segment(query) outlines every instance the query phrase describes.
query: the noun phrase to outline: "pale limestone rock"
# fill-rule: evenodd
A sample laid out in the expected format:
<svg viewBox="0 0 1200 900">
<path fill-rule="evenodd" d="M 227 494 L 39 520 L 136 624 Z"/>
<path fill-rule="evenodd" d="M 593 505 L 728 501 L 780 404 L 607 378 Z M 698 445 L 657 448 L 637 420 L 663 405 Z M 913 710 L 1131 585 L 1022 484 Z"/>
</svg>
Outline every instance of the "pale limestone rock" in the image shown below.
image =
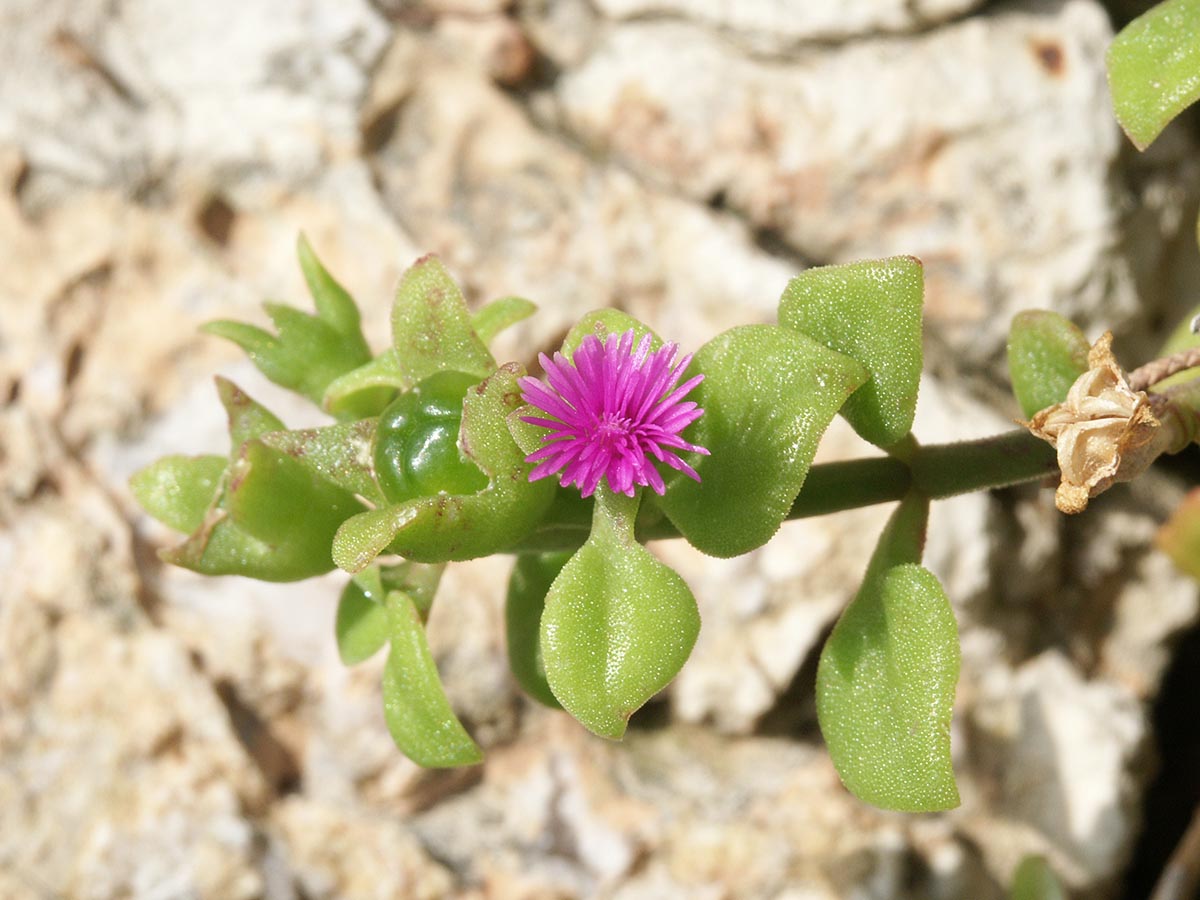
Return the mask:
<svg viewBox="0 0 1200 900">
<path fill-rule="evenodd" d="M 0 140 L 20 142 L 33 164 L 88 183 L 140 187 L 176 168 L 236 182 L 262 174 L 294 184 L 312 179 L 329 160 L 353 150 L 356 139 L 356 107 L 365 89 L 368 71 L 387 37 L 384 23 L 365 0 L 346 2 L 263 0 L 254 3 L 220 2 L 181 5 L 159 0 L 136 0 L 121 4 L 115 14 L 103 2 L 75 3 L 22 0 L 8 12 L 23 27 L 3 29 L 0 45 L 11 72 L 20 73 L 0 86 Z"/>
<path fill-rule="evenodd" d="M 996 813 L 1033 828 L 1049 842 L 1063 865 L 1063 876 L 1076 887 L 1107 890 L 1131 849 L 1137 830 L 1138 787 L 1143 776 L 1147 734 L 1146 714 L 1133 692 L 1120 685 L 1102 681 L 1086 682 L 1061 652 L 1049 651 L 1008 673 L 998 666 L 990 672 L 971 714 L 975 725 L 973 754 L 993 771 Z M 969 829 L 981 824 L 968 822 Z"/>
<path fill-rule="evenodd" d="M 386 900 L 401 897 L 413 900 L 439 900 L 450 895 L 456 888 L 455 879 L 445 868 L 430 858 L 401 820 L 293 797 L 278 803 L 273 810 L 272 820 L 287 851 L 287 863 L 304 895 L 319 900 L 326 898 L 354 898 Z"/>
<path fill-rule="evenodd" d="M 556 89 L 564 123 L 594 150 L 697 202 L 717 198 L 757 227 L 774 230 L 802 257 L 829 263 L 899 253 L 914 253 L 926 262 L 927 312 L 951 343 L 957 365 L 992 361 L 999 353 L 1013 312 L 1024 307 L 1049 307 L 1090 320 L 1126 321 L 1137 311 L 1127 262 L 1115 252 L 1119 205 L 1106 180 L 1119 143 L 1105 88 L 1101 54 L 1112 33 L 1105 12 L 1088 0 L 1068 0 L 1043 8 L 1006 7 L 904 40 L 872 39 L 812 50 L 785 61 L 755 61 L 698 27 L 676 22 L 629 22 L 612 30 L 585 63 L 567 73 Z"/>
<path fill-rule="evenodd" d="M 964 13 L 980 5 L 982 0 L 847 0 L 840 2 L 793 0 L 597 0 L 597 6 L 607 16 L 618 19 L 662 17 L 682 18 L 717 28 L 759 52 L 780 53 L 804 41 L 830 41 L 883 33 L 910 31 L 931 26 Z"/>
<path fill-rule="evenodd" d="M 755 247 L 743 222 L 647 188 L 621 169 L 597 165 L 582 154 L 534 127 L 520 108 L 468 69 L 429 53 L 421 82 L 406 101 L 396 131 L 379 151 L 375 164 L 386 200 L 407 232 L 429 249 L 441 254 L 474 303 L 502 293 L 516 293 L 544 303 L 538 317 L 515 328 L 497 342 L 497 358 L 533 362 L 534 350 L 547 349 L 585 311 L 613 304 L 649 321 L 686 347 L 696 348 L 718 330 L 751 321 L 769 320 L 793 268 Z"/>
</svg>

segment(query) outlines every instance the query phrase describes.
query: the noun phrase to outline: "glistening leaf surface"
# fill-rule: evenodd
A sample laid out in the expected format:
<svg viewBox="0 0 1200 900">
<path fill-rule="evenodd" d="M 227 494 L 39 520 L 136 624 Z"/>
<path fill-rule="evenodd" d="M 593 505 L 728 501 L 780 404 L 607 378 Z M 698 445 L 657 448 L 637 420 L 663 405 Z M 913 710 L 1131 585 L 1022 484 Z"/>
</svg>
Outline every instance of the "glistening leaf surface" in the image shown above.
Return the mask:
<svg viewBox="0 0 1200 900">
<path fill-rule="evenodd" d="M 603 485 L 597 491 L 592 531 L 586 543 L 570 559 L 549 588 L 541 621 L 541 645 L 547 680 L 556 699 L 585 726 L 600 736 L 617 739 L 624 734 L 629 717 L 676 675 L 690 653 L 701 626 L 695 600 L 680 576 L 655 558 L 632 536 L 639 498 L 613 494 Z"/>
<path fill-rule="evenodd" d="M 1013 391 L 1024 416 L 1029 419 L 1038 411 L 1064 400 L 1072 384 L 1088 367 L 1089 342 L 1076 325 L 1057 313 L 1040 310 L 1027 310 L 1015 315 L 1011 326 L 1007 346 L 1008 361 Z"/>
<path fill-rule="evenodd" d="M 333 542 L 333 557 L 339 566 L 353 573 L 363 568 L 386 549 L 413 561 L 434 562 L 468 559 L 499 552 L 512 546 L 534 527 L 553 498 L 554 484 L 547 480 L 528 482 L 530 468 L 508 429 L 507 416 L 522 404 L 516 381 L 524 370 L 516 364 L 507 364 L 469 392 L 465 400 L 459 445 L 464 454 L 489 478 L 488 487 L 471 495 L 437 494 L 361 513 L 342 524 Z"/>
<path fill-rule="evenodd" d="M 1200 97 L 1200 0 L 1167 0 L 1130 22 L 1114 39 L 1107 52 L 1108 77 L 1116 119 L 1137 147 L 1144 150 L 1175 117 Z"/>
<path fill-rule="evenodd" d="M 135 497 L 145 510 L 157 519 L 177 531 L 188 533 L 200 528 L 209 507 L 214 500 L 228 461 L 223 457 L 214 455 L 190 457 L 176 455 L 162 458 L 137 472 L 130 480 L 130 487 Z"/>
<path fill-rule="evenodd" d="M 919 559 L 925 526 L 928 501 L 911 496 L 897 509 L 882 536 L 859 591 L 837 623 L 822 652 L 817 673 L 817 708 L 821 729 L 835 765 L 846 787 L 859 798 L 882 808 L 914 812 L 949 809 L 960 803 L 950 759 L 950 722 L 960 660 L 956 623 L 948 600 L 934 575 L 910 560 Z"/>
<path fill-rule="evenodd" d="M 720 557 L 738 556 L 766 543 L 776 533 L 801 489 L 821 436 L 843 403 L 867 378 L 867 370 L 856 361 L 796 332 L 775 325 L 751 325 L 732 329 L 711 340 L 696 355 L 684 379 L 703 371 L 705 379 L 690 396 L 705 412 L 685 433 L 688 440 L 710 449 L 711 455 L 693 461 L 702 482 L 674 476 L 659 503 L 686 539 L 703 552 Z"/>
<path fill-rule="evenodd" d="M 484 377 L 495 368 L 495 362 L 472 326 L 471 316 L 461 292 L 440 261 L 435 256 L 426 256 L 416 262 L 403 276 L 392 311 L 394 363 L 407 379 L 414 384 L 440 371 L 453 370 Z"/>
<path fill-rule="evenodd" d="M 887 447 L 906 437 L 913 423 L 922 363 L 922 336 L 923 266 L 917 258 L 905 256 L 809 269 L 791 280 L 781 298 L 778 322 L 864 364 L 871 378 L 849 398 L 841 412 L 860 436 L 879 447 Z"/>
<path fill-rule="evenodd" d="M 394 591 L 387 594 L 386 605 L 391 647 L 382 679 L 382 696 L 386 724 L 399 749 L 417 764 L 430 768 L 458 767 L 482 762 L 482 753 L 455 715 L 446 696 L 426 640 L 420 614 L 412 600 L 404 592 Z"/>
</svg>

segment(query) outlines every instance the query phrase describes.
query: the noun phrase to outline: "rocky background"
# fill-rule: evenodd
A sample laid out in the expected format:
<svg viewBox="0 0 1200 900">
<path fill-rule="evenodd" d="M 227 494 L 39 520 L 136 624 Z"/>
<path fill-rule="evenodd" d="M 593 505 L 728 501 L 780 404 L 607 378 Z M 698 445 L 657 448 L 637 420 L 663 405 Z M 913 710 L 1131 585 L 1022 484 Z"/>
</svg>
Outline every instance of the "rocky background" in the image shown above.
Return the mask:
<svg viewBox="0 0 1200 900">
<path fill-rule="evenodd" d="M 919 254 L 928 274 L 927 370 L 916 432 L 924 442 L 979 436 L 1011 427 L 1002 346 L 1014 311 L 1045 306 L 1073 317 L 1092 335 L 1111 327 L 1128 366 L 1143 361 L 1196 297 L 1200 271 L 1194 238 L 1200 153 L 1185 121 L 1140 157 L 1121 138 L 1108 106 L 1102 51 L 1137 3 L 900 0 L 5 0 L 0 9 L 0 794 L 0 897 L 27 898 L 824 898 L 999 898 L 1024 853 L 1045 853 L 1079 898 L 1145 897 L 1195 797 L 1198 590 L 1150 547 L 1155 528 L 1183 492 L 1186 466 L 1151 474 L 1066 522 L 1036 488 L 970 496 L 935 505 L 928 559 L 955 601 L 965 653 L 953 736 L 963 807 L 943 816 L 887 815 L 842 791 L 816 730 L 811 687 L 819 643 L 854 590 L 886 508 L 789 523 L 770 546 L 735 561 L 707 560 L 677 541 L 655 547 L 693 584 L 705 623 L 693 660 L 618 746 L 519 695 L 503 661 L 501 558 L 451 567 L 429 628 L 452 701 L 489 756 L 482 768 L 425 773 L 397 754 L 381 721 L 378 659 L 346 671 L 331 640 L 338 574 L 291 586 L 201 577 L 161 566 L 154 552 L 173 538 L 133 504 L 125 479 L 160 454 L 222 451 L 227 438 L 211 375 L 225 373 L 299 427 L 314 414 L 267 383 L 232 347 L 195 330 L 214 317 L 263 321 L 261 299 L 307 304 L 293 251 L 300 229 L 363 305 L 368 336 L 380 346 L 397 275 L 422 252 L 439 252 L 475 302 L 514 292 L 539 301 L 542 313 L 503 337 L 497 356 L 530 361 L 588 308 L 618 305 L 692 348 L 731 324 L 769 321 L 788 276 L 808 266 L 897 253 Z M 868 452 L 840 422 L 826 436 L 823 459 Z"/>
</svg>

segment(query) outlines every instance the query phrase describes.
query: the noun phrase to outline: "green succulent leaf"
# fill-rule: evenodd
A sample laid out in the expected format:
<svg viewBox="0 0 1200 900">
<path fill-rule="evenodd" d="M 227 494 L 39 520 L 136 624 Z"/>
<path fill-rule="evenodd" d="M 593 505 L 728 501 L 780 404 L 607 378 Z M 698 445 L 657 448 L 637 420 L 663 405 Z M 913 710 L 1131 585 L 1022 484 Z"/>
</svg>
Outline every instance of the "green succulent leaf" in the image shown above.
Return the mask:
<svg viewBox="0 0 1200 900">
<path fill-rule="evenodd" d="M 893 446 L 907 435 L 914 419 L 922 362 L 923 265 L 917 258 L 905 256 L 809 269 L 791 280 L 780 302 L 779 323 L 862 363 L 870 373 L 870 379 L 848 399 L 841 413 L 864 439 L 880 447 Z"/>
<path fill-rule="evenodd" d="M 285 426 L 282 421 L 229 380 L 219 376 L 215 380 L 219 398 L 227 414 L 231 444 L 231 456 L 236 455 L 242 445 L 245 441 L 261 437 L 269 432 L 284 430 Z"/>
<path fill-rule="evenodd" d="M 361 332 L 361 316 L 356 303 L 347 290 L 333 277 L 319 260 L 305 235 L 301 233 L 297 242 L 297 252 L 301 269 L 319 317 L 343 337 L 362 355 L 369 355 L 367 344 Z"/>
<path fill-rule="evenodd" d="M 287 545 L 320 561 L 324 571 L 331 569 L 330 545 L 339 524 L 364 509 L 352 493 L 324 479 L 290 456 L 273 449 L 258 440 L 245 442 L 231 465 L 229 486 L 223 505 L 237 524 L 253 535 L 273 545 Z"/>
<path fill-rule="evenodd" d="M 264 307 L 276 328 L 276 335 L 246 323 L 224 320 L 212 321 L 201 328 L 205 332 L 231 341 L 241 347 L 261 371 L 273 382 L 301 394 L 320 406 L 329 384 L 340 376 L 367 363 L 372 357 L 361 331 L 358 310 L 350 296 L 321 265 L 302 236 L 299 243 L 300 262 L 319 314 L 315 316 L 282 304 L 266 303 Z M 377 413 L 388 395 L 377 389 L 346 400 L 330 410 L 340 415 L 355 418 Z"/>
<path fill-rule="evenodd" d="M 331 381 L 326 387 L 322 402 L 323 408 L 330 410 L 344 410 L 366 406 L 372 406 L 372 415 L 377 414 L 384 408 L 397 390 L 404 390 L 411 386 L 411 381 L 400 366 L 395 351 L 390 347 L 380 354 L 362 365 L 343 374 Z"/>
<path fill-rule="evenodd" d="M 845 401 L 869 377 L 865 368 L 854 360 L 792 330 L 769 324 L 737 327 L 719 335 L 698 351 L 684 379 L 702 371 L 706 378 L 690 395 L 706 412 L 688 431 L 687 439 L 709 449 L 711 455 L 694 461 L 701 483 L 677 475 L 669 483 L 664 497 L 657 501 L 685 538 L 703 552 L 720 557 L 734 557 L 764 544 L 777 532 L 804 482 L 821 436 Z"/>
<path fill-rule="evenodd" d="M 149 514 L 175 530 L 188 534 L 199 528 L 218 491 L 227 463 L 224 457 L 214 455 L 191 457 L 175 455 L 162 458 L 137 472 L 130 480 L 130 487 L 136 499 Z"/>
<path fill-rule="evenodd" d="M 398 748 L 417 764 L 430 769 L 472 765 L 482 761 L 482 753 L 455 715 L 446 696 L 427 642 L 420 612 L 410 597 L 401 591 L 391 591 L 385 603 L 390 635 L 391 649 L 385 666 L 382 683 L 384 715 L 387 726 Z"/>
<path fill-rule="evenodd" d="M 473 327 L 471 316 L 461 292 L 440 261 L 431 255 L 418 260 L 403 276 L 392 311 L 393 344 L 396 364 L 410 385 L 415 384 L 438 372 L 449 370 L 464 372 L 482 378 L 495 369 L 495 362 Z"/>
<path fill-rule="evenodd" d="M 1157 545 L 1175 564 L 1179 569 L 1196 580 L 1200 580 L 1200 487 L 1190 492 L 1159 531 L 1157 538 Z"/>
<path fill-rule="evenodd" d="M 347 491 L 365 498 L 374 503 L 382 502 L 383 496 L 374 478 L 370 460 L 377 419 L 373 418 L 312 429 L 276 431 L 264 434 L 260 440 L 263 444 L 292 458 L 310 472 Z"/>
<path fill-rule="evenodd" d="M 159 554 L 164 561 L 208 575 L 242 575 L 268 581 L 293 581 L 324 573 L 333 568 L 329 545 L 340 522 L 362 508 L 353 495 L 322 478 L 286 454 L 265 446 L 258 438 L 283 428 L 280 420 L 230 382 L 217 379 L 219 394 L 228 414 L 233 450 L 232 460 L 218 478 L 218 486 L 199 523 L 195 523 L 195 504 L 188 521 L 196 525 L 184 543 Z"/>
<path fill-rule="evenodd" d="M 518 556 L 509 581 L 506 600 L 506 633 L 510 668 L 521 687 L 532 697 L 547 706 L 554 708 L 562 708 L 550 688 L 545 672 L 540 641 L 540 624 L 548 590 L 571 556 L 568 551 Z"/>
<path fill-rule="evenodd" d="M 934 575 L 915 563 L 920 559 L 929 501 L 912 494 L 894 512 L 872 558 L 861 589 L 840 618 L 822 652 L 817 673 L 817 708 L 820 725 L 833 761 L 846 787 L 856 796 L 879 807 L 912 812 L 942 810 L 959 805 L 950 756 L 950 720 L 960 661 L 956 623 L 948 600 Z"/>
<path fill-rule="evenodd" d="M 1011 887 L 1010 900 L 1066 900 L 1067 896 L 1061 884 L 1046 860 L 1042 856 L 1029 855 L 1022 860 L 1015 873 Z"/>
<path fill-rule="evenodd" d="M 1015 315 L 1009 334 L 1007 352 L 1013 391 L 1024 416 L 1029 419 L 1040 410 L 1063 401 L 1075 380 L 1088 369 L 1089 343 L 1078 327 L 1057 313 L 1040 310 L 1027 310 Z"/>
<path fill-rule="evenodd" d="M 481 341 L 487 346 L 499 334 L 508 328 L 530 317 L 538 309 L 534 303 L 522 297 L 510 296 L 497 299 L 485 305 L 472 316 L 472 326 Z"/>
<path fill-rule="evenodd" d="M 1200 29 L 1200 0 L 1167 0 L 1130 22 L 1110 44 L 1107 55 L 1108 76 L 1116 118 L 1135 145 L 1143 151 L 1175 117 L 1200 97 L 1200 42 L 1195 38 Z"/>
<path fill-rule="evenodd" d="M 542 654 L 549 687 L 560 704 L 596 735 L 619 740 L 631 715 L 672 680 L 687 659 L 698 635 L 700 620 L 694 597 L 679 575 L 651 555 L 633 536 L 639 499 L 616 495 L 603 486 L 597 489 L 592 531 L 586 543 L 573 555 L 554 580 L 546 596 L 540 629 Z"/>
<path fill-rule="evenodd" d="M 520 366 L 510 362 L 467 393 L 458 447 L 488 478 L 488 487 L 469 495 L 438 494 L 360 513 L 344 523 L 333 541 L 333 555 L 338 565 L 349 572 L 359 571 L 385 550 L 415 561 L 432 563 L 475 558 L 500 552 L 514 545 L 535 527 L 553 498 L 555 485 L 547 480 L 528 482 L 530 467 L 509 431 L 506 419 L 522 403 L 517 380 L 524 372 Z"/>
<path fill-rule="evenodd" d="M 358 574 L 346 585 L 340 597 L 335 620 L 335 633 L 340 658 L 345 665 L 353 666 L 371 657 L 387 643 L 390 631 L 378 568 L 371 567 Z"/>
</svg>

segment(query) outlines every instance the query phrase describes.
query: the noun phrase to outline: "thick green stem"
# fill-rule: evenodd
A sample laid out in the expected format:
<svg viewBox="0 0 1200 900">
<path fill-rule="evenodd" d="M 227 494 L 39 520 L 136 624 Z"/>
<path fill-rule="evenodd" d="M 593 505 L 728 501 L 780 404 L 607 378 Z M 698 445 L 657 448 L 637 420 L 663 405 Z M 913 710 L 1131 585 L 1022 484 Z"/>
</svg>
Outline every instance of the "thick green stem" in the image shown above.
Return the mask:
<svg viewBox="0 0 1200 900">
<path fill-rule="evenodd" d="M 959 494 L 1002 487 L 1040 479 L 1057 471 L 1055 449 L 1022 428 L 988 438 L 971 441 L 922 447 L 911 463 L 914 487 L 933 500 Z"/>
<path fill-rule="evenodd" d="M 813 465 L 787 518 L 792 519 L 811 517 L 902 499 L 911 490 L 934 500 L 968 492 L 997 488 L 1040 479 L 1057 471 L 1054 448 L 1023 430 L 1016 430 L 992 437 L 957 443 L 914 447 L 909 462 L 890 456 Z M 548 521 L 513 551 L 518 552 L 577 549 L 587 537 L 586 524 L 565 514 L 561 521 Z M 669 520 L 661 516 L 651 521 L 640 521 L 636 536 L 642 541 L 678 537 L 680 533 Z"/>
</svg>

